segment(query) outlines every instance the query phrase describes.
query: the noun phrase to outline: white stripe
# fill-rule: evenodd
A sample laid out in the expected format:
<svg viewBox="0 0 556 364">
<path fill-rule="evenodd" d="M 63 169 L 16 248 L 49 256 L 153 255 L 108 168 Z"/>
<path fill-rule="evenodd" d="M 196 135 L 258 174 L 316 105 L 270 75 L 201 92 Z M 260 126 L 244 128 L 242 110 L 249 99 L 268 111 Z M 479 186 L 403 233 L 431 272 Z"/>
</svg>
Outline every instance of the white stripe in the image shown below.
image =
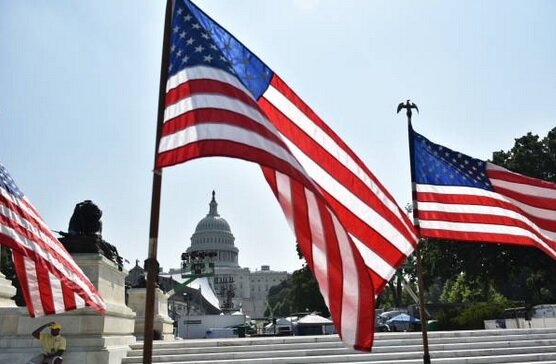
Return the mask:
<svg viewBox="0 0 556 364">
<path fill-rule="evenodd" d="M 457 186 L 440 186 L 434 185 L 416 184 L 416 192 L 444 194 L 449 195 L 481 196 L 486 197 L 512 204 L 524 211 L 527 214 L 540 218 L 548 220 L 556 221 L 556 215 L 554 210 L 545 209 L 534 207 L 495 192 L 485 190 L 480 188 Z"/>
<path fill-rule="evenodd" d="M 552 199 L 556 205 L 556 190 L 525 184 L 507 181 L 499 179 L 494 178 L 490 178 L 491 184 L 496 187 L 507 189 L 511 191 L 540 198 Z"/>
<path fill-rule="evenodd" d="M 338 245 L 342 262 L 343 282 L 341 316 L 342 327 L 340 329 L 342 339 L 348 344 L 352 346 L 356 343 L 358 325 L 353 324 L 359 322 L 359 278 L 353 254 L 352 246 L 349 241 L 345 231 L 334 214 L 329 210 L 332 219 L 338 242 Z"/>
<path fill-rule="evenodd" d="M 271 154 L 275 157 L 286 162 L 300 173 L 308 177 L 302 167 L 289 151 L 278 144 L 256 133 L 246 129 L 226 124 L 217 124 L 207 123 L 189 127 L 161 138 L 159 148 L 159 153 L 168 151 L 185 146 L 191 143 L 206 140 L 216 140 L 229 141 L 246 145 Z"/>
<path fill-rule="evenodd" d="M 500 234 L 504 235 L 521 236 L 529 238 L 545 248 L 554 257 L 556 257 L 556 251 L 530 231 L 519 227 L 502 225 L 451 222 L 432 220 L 419 220 L 420 226 L 423 229 L 432 229 L 454 231 L 464 232 Z"/>
<path fill-rule="evenodd" d="M 260 124 L 274 134 L 278 136 L 276 129 L 260 111 L 236 98 L 214 94 L 194 94 L 185 98 L 181 99 L 175 103 L 166 107 L 165 110 L 164 123 L 186 113 L 201 109 L 211 109 L 228 111 L 242 115 Z"/>
<path fill-rule="evenodd" d="M 362 201 L 343 185 L 331 176 L 315 162 L 304 154 L 297 146 L 290 141 L 286 140 L 287 145 L 299 162 L 318 185 L 332 196 L 354 214 L 375 230 L 387 240 L 391 242 L 401 253 L 407 256 L 411 254 L 414 249 L 413 245 L 385 218 Z"/>
<path fill-rule="evenodd" d="M 205 66 L 196 66 L 194 67 L 187 67 L 169 78 L 167 82 L 166 91 L 167 92 L 190 80 L 198 80 L 203 79 L 216 80 L 230 85 L 244 92 L 249 95 L 251 95 L 250 93 L 237 78 L 229 73 L 219 69 Z"/>
<path fill-rule="evenodd" d="M 78 294 L 74 294 L 74 298 L 76 306 L 76 309 L 85 307 L 85 302 Z"/>
<path fill-rule="evenodd" d="M 295 232 L 295 224 L 293 218 L 294 215 L 293 210 L 293 203 L 291 195 L 291 191 L 290 178 L 286 175 L 277 171 L 275 173 L 276 178 L 276 182 L 278 194 L 278 200 L 286 217 L 292 231 Z"/>
<path fill-rule="evenodd" d="M 398 218 L 411 234 L 412 231 L 401 214 L 399 207 L 396 202 L 389 198 L 385 193 L 370 177 L 364 170 L 360 168 L 356 161 L 325 132 L 292 103 L 287 97 L 280 93 L 281 92 L 271 85 L 263 95 L 269 102 L 279 110 L 293 123 L 301 129 L 318 144 L 332 155 L 337 161 L 343 165 L 368 187 L 373 194 Z"/>
<path fill-rule="evenodd" d="M 305 192 L 307 204 L 310 229 L 311 234 L 312 248 L 313 268 L 315 277 L 319 284 L 320 290 L 325 302 L 326 306 L 330 308 L 329 303 L 330 299 L 329 294 L 328 269 L 327 251 L 324 230 L 320 214 L 320 210 L 315 196 L 312 192 L 305 188 Z"/>
<path fill-rule="evenodd" d="M 19 207 L 27 214 L 33 218 L 40 227 L 40 230 L 32 223 L 15 211 L 13 211 L 6 206 L 0 204 L 0 214 L 14 221 L 23 228 L 28 231 L 38 239 L 41 240 L 52 249 L 63 257 L 74 269 L 79 270 L 80 269 L 60 242 L 50 233 L 46 234 L 42 231 L 50 232 L 49 228 L 39 215 L 35 213 L 34 209 L 28 207 L 33 205 L 24 197 L 22 203 L 16 198 L 2 188 L 0 186 L 0 193 L 2 196 L 13 204 Z"/>
<path fill-rule="evenodd" d="M 556 233 L 542 229 L 528 218 L 514 211 L 499 207 L 483 205 L 457 204 L 447 204 L 432 202 L 418 202 L 417 205 L 419 211 L 435 211 L 458 214 L 467 214 L 492 215 L 512 218 L 521 221 L 529 226 L 533 230 L 544 236 L 547 239 L 556 241 Z"/>
<path fill-rule="evenodd" d="M 64 302 L 62 289 L 61 282 L 59 279 L 49 272 L 48 271 L 48 276 L 50 281 L 51 291 L 53 299 L 54 307 L 56 313 L 60 313 L 65 312 L 65 306 Z"/>
<path fill-rule="evenodd" d="M 392 266 L 359 240 L 350 234 L 351 239 L 355 244 L 367 267 L 368 267 L 387 282 L 390 279 L 396 271 L 396 268 Z"/>
<path fill-rule="evenodd" d="M 27 280 L 29 292 L 30 299 L 32 303 L 34 311 L 34 315 L 37 317 L 44 316 L 44 312 L 38 282 L 34 261 L 29 258 L 25 256 L 22 256 L 24 265 L 24 268 Z"/>
<path fill-rule="evenodd" d="M 105 307 L 105 304 L 102 299 L 91 291 L 88 284 L 81 280 L 80 276 L 70 269 L 62 262 L 56 259 L 39 246 L 37 244 L 34 240 L 30 240 L 25 237 L 20 235 L 12 228 L 3 224 L 0 224 L 0 233 L 15 241 L 18 245 L 27 250 L 34 252 L 45 260 L 48 261 L 63 275 L 83 289 L 90 298 L 94 302 L 101 307 Z M 0 213 L 2 213 L 2 209 L 0 209 Z M 84 274 L 81 272 L 85 278 Z"/>
</svg>

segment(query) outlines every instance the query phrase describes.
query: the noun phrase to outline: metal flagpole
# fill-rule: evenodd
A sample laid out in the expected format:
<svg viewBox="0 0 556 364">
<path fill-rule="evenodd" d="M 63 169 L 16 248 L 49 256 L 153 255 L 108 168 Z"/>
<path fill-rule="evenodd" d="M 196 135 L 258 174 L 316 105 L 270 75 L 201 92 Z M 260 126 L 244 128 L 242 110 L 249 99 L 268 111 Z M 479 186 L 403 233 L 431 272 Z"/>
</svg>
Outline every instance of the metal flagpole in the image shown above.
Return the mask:
<svg viewBox="0 0 556 364">
<path fill-rule="evenodd" d="M 431 361 L 429 352 L 428 339 L 427 324 L 428 320 L 425 308 L 423 275 L 422 270 L 420 248 L 420 244 L 424 241 L 420 238 L 414 252 L 416 257 L 416 267 L 418 282 L 418 286 L 419 306 L 422 332 L 423 352 L 423 364 L 431 364 Z M 415 167 L 413 161 L 413 140 L 411 135 L 412 129 L 411 119 L 412 115 L 412 109 L 415 109 L 419 113 L 417 105 L 408 100 L 404 103 L 400 103 L 397 108 L 397 114 L 403 109 L 407 109 L 406 113 L 408 121 L 408 132 L 410 156 L 410 163 L 412 186 L 412 198 L 414 202 L 416 199 L 416 192 L 413 186 L 415 179 Z M 418 229 L 418 223 L 416 216 L 415 208 L 413 205 L 412 213 L 413 211 L 414 224 Z"/>
<path fill-rule="evenodd" d="M 167 0 L 166 6 L 160 77 L 156 136 L 155 147 L 153 177 L 149 242 L 148 257 L 146 261 L 147 279 L 146 291 L 145 314 L 143 356 L 143 364 L 152 364 L 152 351 L 154 331 L 154 311 L 155 291 L 159 269 L 159 265 L 157 259 L 157 250 L 159 223 L 160 203 L 162 179 L 162 170 L 156 168 L 156 160 L 161 132 L 164 117 L 166 84 L 168 73 L 170 40 L 171 32 L 172 0 Z"/>
</svg>

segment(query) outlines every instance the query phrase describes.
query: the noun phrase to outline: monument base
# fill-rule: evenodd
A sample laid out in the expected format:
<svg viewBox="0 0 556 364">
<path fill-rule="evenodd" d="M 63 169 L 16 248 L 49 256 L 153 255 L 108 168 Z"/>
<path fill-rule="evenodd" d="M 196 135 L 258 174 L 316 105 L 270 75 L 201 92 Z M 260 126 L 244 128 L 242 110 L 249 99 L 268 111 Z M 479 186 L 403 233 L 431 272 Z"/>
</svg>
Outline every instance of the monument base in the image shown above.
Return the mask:
<svg viewBox="0 0 556 364">
<path fill-rule="evenodd" d="M 173 332 L 173 321 L 168 315 L 168 295 L 164 294 L 159 288 L 155 288 L 155 304 L 153 329 L 155 332 L 154 339 L 167 340 L 174 340 L 175 338 Z M 145 314 L 146 288 L 133 288 L 128 290 L 128 304 L 137 314 L 135 321 L 134 333 L 137 339 L 142 340 L 144 336 Z"/>
<path fill-rule="evenodd" d="M 105 301 L 107 306 L 104 315 L 100 315 L 93 309 L 88 307 L 60 314 L 31 319 L 25 307 L 0 307 L 0 363 L 23 363 L 41 352 L 39 340 L 34 339 L 31 334 L 35 329 L 48 322 L 53 321 L 59 322 L 62 326 L 61 335 L 65 337 L 67 342 L 67 350 L 64 356 L 64 362 L 86 364 L 120 364 L 122 360 L 130 349 L 129 345 L 136 341 L 133 335 L 135 320 L 135 313 L 125 305 L 125 298 L 124 279 L 127 272 L 119 270 L 117 265 L 99 254 L 75 254 L 73 258 L 91 281 Z M 47 327 L 44 332 L 49 332 Z"/>
</svg>

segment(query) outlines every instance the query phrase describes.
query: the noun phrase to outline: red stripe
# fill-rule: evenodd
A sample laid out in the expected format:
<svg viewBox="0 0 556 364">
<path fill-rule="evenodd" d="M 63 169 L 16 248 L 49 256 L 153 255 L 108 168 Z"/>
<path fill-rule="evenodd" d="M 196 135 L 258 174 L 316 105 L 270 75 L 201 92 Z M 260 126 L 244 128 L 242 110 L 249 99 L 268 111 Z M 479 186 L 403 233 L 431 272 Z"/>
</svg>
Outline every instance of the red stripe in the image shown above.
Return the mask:
<svg viewBox="0 0 556 364">
<path fill-rule="evenodd" d="M 342 327 L 342 298 L 344 289 L 343 284 L 344 274 L 342 264 L 342 257 L 339 248 L 336 234 L 330 213 L 326 208 L 322 201 L 318 201 L 318 203 L 326 247 L 327 261 L 329 304 L 329 310 L 337 327 Z"/>
<path fill-rule="evenodd" d="M 473 242 L 500 243 L 515 245 L 531 246 L 535 246 L 544 250 L 540 245 L 530 238 L 506 234 L 467 232 L 462 232 L 449 230 L 433 229 L 428 229 L 422 228 L 421 230 L 423 238 L 424 237 L 453 240 L 461 240 Z M 553 254 L 549 254 L 550 256 L 554 256 Z"/>
<path fill-rule="evenodd" d="M 358 273 L 359 280 L 353 283 L 358 285 L 359 295 L 359 312 L 357 325 L 358 329 L 357 343 L 354 347 L 355 349 L 365 351 L 371 351 L 374 337 L 375 315 L 375 295 L 376 289 L 373 285 L 372 281 L 364 262 L 356 247 L 351 243 L 356 268 Z"/>
<path fill-rule="evenodd" d="M 32 226 L 50 240 L 49 242 L 43 240 L 38 236 L 27 230 L 16 222 L 0 214 L 0 224 L 4 225 L 11 228 L 19 235 L 24 238 L 35 242 L 41 250 L 45 251 L 48 255 L 53 257 L 64 265 L 64 266 L 83 281 L 93 292 L 97 291 L 87 277 L 81 272 L 73 268 L 73 266 L 67 263 L 66 258 L 56 251 L 51 245 L 56 245 L 57 249 L 63 250 L 67 252 L 63 246 L 58 240 L 50 231 L 43 228 L 43 225 L 30 215 L 18 205 L 13 203 L 0 194 L 0 205 L 4 206 L 10 210 Z M 17 241 L 13 241 L 10 247 L 29 257 L 34 260 L 43 259 L 42 257 L 20 245 Z M 49 264 L 49 268 L 60 280 L 62 273 L 58 271 L 57 267 L 46 261 L 44 261 Z"/>
<path fill-rule="evenodd" d="M 381 294 L 388 281 L 386 280 L 371 269 L 367 267 L 367 271 L 371 280 L 376 295 Z"/>
<path fill-rule="evenodd" d="M 549 189 L 556 190 L 556 183 L 551 182 L 540 179 L 530 177 L 506 170 L 507 171 L 502 171 L 490 168 L 488 162 L 486 170 L 488 178 L 493 179 L 497 179 L 532 186 L 545 188 Z"/>
<path fill-rule="evenodd" d="M 330 216 L 319 197 L 315 195 L 319 204 L 320 214 L 324 229 L 327 251 L 329 294 L 329 309 L 336 326 L 348 325 L 352 323 L 342 323 L 341 319 L 343 291 L 354 288 L 343 286 L 343 274 L 341 262 L 341 257 L 336 236 Z M 354 284 L 358 285 L 358 293 L 360 298 L 358 302 L 357 342 L 356 349 L 361 350 L 370 350 L 372 346 L 374 327 L 374 295 L 372 283 L 365 265 L 354 244 L 350 241 L 359 278 Z M 312 259 L 312 239 L 306 202 L 305 187 L 294 180 L 290 180 L 292 202 L 294 209 L 294 226 L 300 249 L 306 260 L 309 269 L 314 273 L 314 263 Z M 275 173 L 271 168 L 263 168 L 264 175 L 277 197 L 278 195 Z"/>
<path fill-rule="evenodd" d="M 8 208 L 25 220 L 50 239 L 51 243 L 46 242 L 7 217 L 0 215 L 0 224 L 4 225 L 14 230 L 17 235 L 36 243 L 38 248 L 46 252 L 47 255 L 51 256 L 60 262 L 64 267 L 82 280 L 92 293 L 97 295 L 96 290 L 90 281 L 84 274 L 67 263 L 66 259 L 55 250 L 50 244 L 57 244 L 60 249 L 65 249 L 53 235 L 49 230 L 44 230 L 42 224 L 38 223 L 36 219 L 28 214 L 19 206 L 13 203 L 0 194 L 0 203 Z M 71 281 L 51 262 L 46 260 L 34 251 L 27 249 L 18 242 L 0 233 L 0 243 L 4 244 L 13 249 L 20 254 L 28 257 L 35 262 L 41 262 L 38 265 L 47 269 L 56 277 L 66 284 Z M 95 308 L 100 312 L 104 312 L 104 309 L 96 304 L 88 294 L 80 287 L 73 282 L 69 285 L 85 300 L 86 304 Z"/>
<path fill-rule="evenodd" d="M 546 237 L 537 232 L 527 224 L 519 220 L 504 216 L 461 213 L 451 213 L 432 211 L 418 211 L 418 217 L 420 221 L 437 221 L 456 222 L 476 224 L 480 224 L 501 225 L 518 227 L 530 232 L 548 244 L 551 241 Z"/>
<path fill-rule="evenodd" d="M 473 205 L 496 207 L 515 212 L 526 217 L 537 225 L 539 228 L 556 232 L 556 225 L 554 221 L 541 218 L 528 214 L 515 205 L 507 202 L 489 197 L 473 195 L 466 195 L 446 194 L 422 192 L 418 192 L 416 195 L 417 201 L 422 202 L 434 202 L 448 204 Z"/>
<path fill-rule="evenodd" d="M 299 248 L 312 272 L 314 264 L 312 250 L 312 238 L 309 220 L 309 215 L 304 186 L 290 178 L 291 196 L 292 200 L 295 226 L 295 235 L 298 240 Z"/>
<path fill-rule="evenodd" d="M 371 172 L 363 162 L 359 158 L 335 132 L 325 123 L 318 116 L 310 107 L 301 100 L 294 91 L 289 88 L 275 73 L 271 80 L 270 84 L 275 88 L 291 102 L 314 123 L 330 137 L 335 141 L 337 145 L 347 153 L 356 163 L 373 181 L 379 188 L 391 201 L 395 201 L 391 194 L 389 192 L 382 184 Z M 262 105 L 263 100 L 262 98 L 257 101 Z"/>
<path fill-rule="evenodd" d="M 408 217 L 399 209 L 401 218 L 405 223 L 387 207 L 383 203 L 362 181 L 327 151 L 287 118 L 276 108 L 265 99 L 261 99 L 259 102 L 262 108 L 283 135 L 291 141 L 330 175 L 372 209 L 382 216 L 409 241 L 415 240 L 414 236 L 416 232 Z M 390 198 L 386 192 L 384 195 Z"/>
<path fill-rule="evenodd" d="M 189 80 L 181 84 L 177 87 L 167 92 L 165 99 L 165 106 L 167 107 L 176 103 L 181 100 L 196 94 L 210 94 L 221 95 L 240 100 L 242 102 L 252 107 L 257 108 L 257 104 L 253 98 L 242 90 L 231 85 L 214 79 L 198 79 L 194 80 Z"/>
<path fill-rule="evenodd" d="M 75 293 L 75 289 L 70 287 L 70 286 L 71 285 L 62 283 L 62 291 L 64 302 L 65 310 L 67 311 L 76 309 Z"/>
<path fill-rule="evenodd" d="M 243 115 L 233 112 L 227 110 L 207 108 L 205 109 L 200 109 L 188 112 L 181 115 L 164 124 L 161 135 L 162 137 L 170 135 L 191 126 L 206 123 L 229 125 L 236 126 L 256 133 L 285 148 L 284 142 L 278 137 L 262 125 Z"/>
<path fill-rule="evenodd" d="M 78 285 L 70 280 L 59 271 L 56 265 L 45 259 L 37 253 L 22 246 L 16 241 L 0 233 L 0 243 L 9 247 L 14 246 L 13 253 L 28 257 L 34 262 L 36 266 L 40 266 L 42 269 L 50 271 L 54 276 L 60 279 L 62 286 L 66 285 L 83 298 L 87 305 L 93 307 L 100 312 L 104 312 L 104 309 L 96 304 L 88 294 Z M 6 223 L 6 218 L 0 214 L 0 224 L 9 226 L 19 235 L 31 240 L 33 236 L 26 230 L 18 226 L 11 226 Z M 39 280 L 41 295 L 45 294 L 48 295 L 50 283 L 48 278 L 48 283 L 42 282 L 48 276 L 41 276 Z M 84 282 L 95 295 L 97 291 L 86 277 Z M 45 312 L 53 306 L 50 298 L 45 298 L 50 300 L 50 304 L 43 305 Z M 74 274 L 79 276 L 80 272 L 73 270 L 70 266 L 64 265 Z M 50 250 L 52 255 L 58 255 L 47 245 L 45 250 Z M 18 273 L 18 280 L 22 276 Z M 26 304 L 30 303 L 26 297 Z M 64 264 L 65 260 L 60 261 Z M 20 268 L 24 271 L 24 267 Z M 39 243 L 41 242 L 34 239 Z M 42 273 L 42 271 L 36 274 Z"/>
<path fill-rule="evenodd" d="M 552 199 L 535 196 L 528 194 L 522 193 L 502 187 L 493 186 L 494 192 L 498 193 L 502 195 L 531 206 L 540 208 L 550 210 L 556 211 L 556 200 Z M 556 215 L 555 220 L 556 222 Z"/>
<path fill-rule="evenodd" d="M 257 163 L 263 166 L 270 167 L 283 173 L 289 175 L 310 185 L 310 181 L 296 169 L 291 166 L 288 162 L 277 158 L 273 155 L 263 150 L 252 147 L 247 145 L 225 140 L 204 140 L 199 142 L 190 143 L 184 146 L 158 154 L 157 159 L 157 167 L 161 168 L 181 163 L 198 158 L 204 157 L 219 156 L 230 157 L 240 159 Z"/>
<path fill-rule="evenodd" d="M 394 267 L 397 266 L 396 264 L 404 261 L 406 257 L 390 242 L 364 222 L 355 214 L 337 201 L 331 196 L 325 192 L 323 192 L 326 196 L 327 201 L 333 209 L 338 217 L 345 225 L 346 229 L 360 241 L 376 253 L 380 255 L 387 263 Z"/>
<path fill-rule="evenodd" d="M 40 293 L 40 297 L 43 309 L 45 315 L 57 313 L 55 311 L 54 299 L 52 289 L 50 282 L 50 278 L 48 273 L 48 269 L 42 263 L 44 263 L 39 261 L 35 263 L 35 269 L 37 277 L 38 285 Z"/>
<path fill-rule="evenodd" d="M 12 254 L 14 265 L 16 272 L 17 278 L 19 282 L 24 299 L 29 313 L 31 317 L 35 317 L 35 310 L 34 305 L 31 299 L 29 290 L 28 281 L 23 259 L 23 255 L 19 254 L 19 253 L 12 250 Z"/>
</svg>

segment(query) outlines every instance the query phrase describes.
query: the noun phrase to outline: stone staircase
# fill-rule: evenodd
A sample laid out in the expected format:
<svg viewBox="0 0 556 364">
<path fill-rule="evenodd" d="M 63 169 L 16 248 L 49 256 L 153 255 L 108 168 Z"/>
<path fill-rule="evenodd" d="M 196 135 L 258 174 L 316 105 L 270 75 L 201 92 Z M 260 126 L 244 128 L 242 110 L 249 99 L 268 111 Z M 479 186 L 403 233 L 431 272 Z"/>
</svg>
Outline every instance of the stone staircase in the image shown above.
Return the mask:
<svg viewBox="0 0 556 364">
<path fill-rule="evenodd" d="M 421 334 L 413 331 L 408 333 L 377 333 L 372 353 L 360 352 L 345 348 L 337 335 L 323 336 L 259 337 L 246 338 L 182 340 L 171 342 L 155 341 L 153 347 L 153 363 L 177 364 L 182 363 L 216 364 L 263 363 L 343 363 L 406 364 L 423 364 Z M 519 329 L 433 332 L 429 332 L 429 347 L 432 363 L 460 364 L 529 363 L 556 364 L 556 328 L 549 329 Z M 132 349 L 122 363 L 142 363 L 142 342 L 132 345 Z"/>
</svg>

